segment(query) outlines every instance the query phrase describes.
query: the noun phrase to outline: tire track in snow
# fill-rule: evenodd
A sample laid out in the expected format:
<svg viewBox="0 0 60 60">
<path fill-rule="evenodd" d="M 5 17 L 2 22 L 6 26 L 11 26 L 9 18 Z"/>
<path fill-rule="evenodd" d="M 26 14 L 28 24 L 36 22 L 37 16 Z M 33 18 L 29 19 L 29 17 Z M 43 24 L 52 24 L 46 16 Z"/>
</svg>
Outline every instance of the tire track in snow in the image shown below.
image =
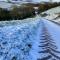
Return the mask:
<svg viewBox="0 0 60 60">
<path fill-rule="evenodd" d="M 40 47 L 40 49 L 43 48 L 42 51 L 40 51 L 40 55 L 39 58 L 37 60 L 52 60 L 52 59 L 55 59 L 55 60 L 60 60 L 60 56 L 58 56 L 60 52 L 57 51 L 55 51 L 58 48 L 52 44 L 52 46 L 50 46 L 50 48 L 49 48 L 49 45 L 51 45 L 51 43 L 55 43 L 55 42 L 53 42 L 53 40 L 52 39 L 54 39 L 54 38 L 52 38 L 52 35 L 50 35 L 51 34 L 51 31 L 49 31 L 48 27 L 50 27 L 50 26 L 46 27 L 49 23 L 47 24 L 46 21 L 44 21 L 44 19 L 42 20 L 42 32 L 41 33 L 43 34 L 39 36 L 43 36 L 39 39 L 43 41 L 41 42 L 39 47 Z M 47 50 L 48 47 L 50 50 Z M 41 47 L 41 43 L 43 44 Z M 52 53 L 52 51 L 55 53 Z M 52 58 L 52 55 L 54 58 Z M 54 48 L 56 49 L 54 50 Z M 44 51 L 44 49 L 46 50 Z M 50 50 L 52 50 L 51 52 Z M 50 59 L 51 57 L 52 59 Z M 51 41 L 52 40 L 52 42 Z M 45 48 L 45 47 L 47 47 Z M 41 53 L 43 53 L 41 54 Z M 46 54 L 44 55 L 44 54 Z M 58 32 L 58 31 L 57 32 Z M 49 41 L 50 41 L 50 42 Z M 51 42 L 51 43 L 50 43 Z M 48 43 L 48 44 L 47 44 Z M 45 45 L 44 44 L 45 44 Z M 53 47 L 53 48 L 52 47 Z M 51 49 L 52 48 L 52 49 Z M 57 54 L 58 53 L 58 54 Z M 56 54 L 56 55 L 55 55 Z M 43 57 L 43 58 L 42 57 Z M 42 59 L 41 58 L 42 58 Z"/>
<path fill-rule="evenodd" d="M 44 27 L 43 23 L 42 23 L 42 20 L 44 23 L 50 35 L 51 34 L 53 36 L 53 31 L 54 31 L 55 34 L 55 31 L 56 31 L 57 34 L 57 31 L 56 30 L 54 31 L 54 30 L 52 31 L 52 30 L 50 30 L 52 27 L 54 27 L 55 30 L 58 27 L 55 25 L 56 27 L 53 26 L 53 24 L 51 22 L 49 22 L 42 18 L 36 18 L 36 20 L 32 22 L 29 23 L 25 23 L 25 24 L 18 25 L 16 26 L 16 25 L 13 25 L 13 26 L 8 26 L 8 29 L 7 26 L 3 27 L 0 28 L 0 32 L 2 35 L 0 35 L 0 38 L 2 40 L 0 43 L 4 42 L 4 40 L 7 41 L 8 44 L 7 44 L 7 46 L 4 46 L 5 49 L 2 50 L 2 51 L 7 52 L 8 50 L 9 54 L 7 54 L 6 59 L 4 58 L 4 55 L 1 56 L 0 54 L 1 60 L 4 60 L 5 59 L 5 60 L 11 60 L 11 58 L 14 58 L 15 55 L 18 58 L 18 60 L 37 60 L 39 58 L 39 56 L 41 56 L 41 54 L 39 52 L 40 52 L 41 48 L 39 47 L 40 46 L 40 42 L 41 42 L 41 37 L 42 36 L 41 33 L 43 33 L 44 31 L 42 32 L 42 27 Z M 21 49 L 25 51 L 21 51 Z M 30 46 L 30 43 L 32 46 Z M 0 49 L 0 52 L 1 52 L 1 49 Z M 12 49 L 11 49 L 12 46 Z M 28 48 L 31 47 L 31 48 Z M 58 30 L 60 32 L 60 31 Z M 8 31 L 6 32 L 6 31 Z M 4 36 L 2 37 L 2 36 Z M 4 38 L 2 39 L 2 38 Z M 17 48 L 17 47 L 19 47 Z M 18 48 L 20 48 L 18 49 Z M 5 50 L 5 49 L 7 49 Z M 17 55 L 17 54 L 19 54 Z M 26 54 L 24 55 L 24 54 Z M 10 58 L 8 59 L 8 58 Z M 52 24 L 52 25 L 51 25 Z M 7 37 L 7 38 L 6 37 Z M 55 40 L 55 39 L 54 39 Z M 14 48 L 13 48 L 14 47 Z M 11 49 L 11 50 L 10 50 Z M 6 55 L 6 54 L 5 54 Z M 45 56 L 45 55 L 44 55 Z M 50 56 L 49 56 L 50 57 Z M 3 57 L 3 58 L 2 57 Z M 19 58 L 18 58 L 19 57 Z M 41 60 L 41 59 L 40 60 Z"/>
</svg>

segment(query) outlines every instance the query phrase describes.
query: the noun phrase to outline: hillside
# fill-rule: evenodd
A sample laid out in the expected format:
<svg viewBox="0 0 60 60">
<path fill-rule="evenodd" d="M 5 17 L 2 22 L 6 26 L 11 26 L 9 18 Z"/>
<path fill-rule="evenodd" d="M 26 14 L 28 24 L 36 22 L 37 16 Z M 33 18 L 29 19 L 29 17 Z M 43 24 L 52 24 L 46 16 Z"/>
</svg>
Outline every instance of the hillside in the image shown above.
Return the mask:
<svg viewBox="0 0 60 60">
<path fill-rule="evenodd" d="M 60 6 L 53 8 L 48 10 L 44 12 L 42 12 L 42 14 L 46 14 L 46 16 L 44 18 L 55 22 L 56 23 L 60 25 Z"/>
</svg>

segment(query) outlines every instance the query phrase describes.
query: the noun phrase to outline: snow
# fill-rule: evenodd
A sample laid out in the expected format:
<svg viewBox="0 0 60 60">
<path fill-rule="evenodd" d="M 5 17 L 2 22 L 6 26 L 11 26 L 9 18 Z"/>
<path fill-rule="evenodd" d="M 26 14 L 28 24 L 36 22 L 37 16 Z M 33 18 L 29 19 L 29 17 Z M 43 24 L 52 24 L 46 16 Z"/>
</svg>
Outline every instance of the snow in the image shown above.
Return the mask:
<svg viewBox="0 0 60 60">
<path fill-rule="evenodd" d="M 4 2 L 0 1 L 0 8 L 10 9 L 9 8 L 13 5 L 10 3 Z"/>
<path fill-rule="evenodd" d="M 12 20 L 14 21 L 7 21 L 3 22 L 5 21 L 0 22 L 0 26 L 1 24 L 0 29 L 0 60 L 12 60 L 14 56 L 16 59 L 17 60 L 36 60 L 41 56 L 43 56 L 42 54 L 38 53 L 41 49 L 40 47 L 39 49 L 40 41 L 41 41 L 42 27 L 44 26 L 43 23 L 44 23 L 47 29 L 54 40 L 55 41 L 59 51 L 60 51 L 60 45 L 59 47 L 60 39 L 60 26 L 56 25 L 56 24 L 45 19 L 40 17 L 41 16 L 38 16 L 34 18 L 29 18 L 22 20 L 24 21 L 18 21 L 20 20 L 16 21 Z M 43 55 L 45 56 L 47 55 Z"/>
<path fill-rule="evenodd" d="M 50 20 L 54 20 L 58 15 L 52 14 L 51 15 L 47 15 L 46 17 L 43 18 Z"/>
<path fill-rule="evenodd" d="M 36 29 L 38 24 L 38 20 L 34 20 L 34 24 L 33 21 L 32 22 L 25 23 L 23 24 L 21 23 L 21 24 L 15 24 L 15 25 L 3 26 L 3 27 L 0 27 L 0 31 L 1 33 L 0 34 L 1 43 L 0 44 L 1 44 L 0 53 L 2 52 L 2 55 L 0 55 L 1 58 L 3 56 L 3 60 L 10 60 L 13 56 L 16 56 L 18 54 L 17 58 L 18 60 L 22 60 L 24 58 L 24 60 L 28 60 L 28 58 L 29 56 L 27 54 L 29 54 L 29 50 L 31 49 L 27 45 L 29 44 L 33 44 L 34 40 L 36 40 L 36 37 L 35 37 L 37 33 L 36 30 L 38 30 Z M 25 49 L 25 51 L 23 51 L 21 49 Z M 24 57 L 24 54 L 25 54 L 25 57 Z M 5 43 L 4 45 L 3 43 Z M 29 26 L 31 26 L 29 27 Z M 7 53 L 9 53 L 7 54 Z M 33 18 L 32 18 L 33 19 Z M 36 18 L 35 19 L 36 19 Z M 36 32 L 36 33 L 35 33 Z M 16 51 L 17 50 L 17 51 Z M 20 52 L 20 53 L 19 52 Z M 20 56 L 21 55 L 21 56 Z M 27 56 L 26 56 L 27 55 Z M 34 57 L 34 56 L 33 56 Z M 1 59 L 2 59 L 2 58 Z M 30 58 L 29 59 L 30 59 Z"/>
<path fill-rule="evenodd" d="M 60 25 L 60 16 L 59 18 L 60 12 L 60 6 L 53 8 L 48 10 L 44 12 L 42 12 L 42 14 L 46 13 L 48 15 L 42 18 L 44 18 L 52 21 Z"/>
<path fill-rule="evenodd" d="M 0 1 L 0 8 L 2 8 L 10 10 L 12 9 L 12 6 L 16 5 L 17 6 L 21 6 L 22 4 L 33 3 L 33 4 L 37 4 L 37 2 L 33 2 L 32 0 L 32 2 L 20 1 L 14 1 L 10 0 L 10 2 L 4 1 Z"/>
<path fill-rule="evenodd" d="M 42 13 L 53 14 L 60 13 L 60 6 L 57 7 L 53 8 L 52 8 Z"/>
<path fill-rule="evenodd" d="M 59 47 L 60 43 L 60 26 L 59 26 L 54 23 L 44 19 L 43 20 L 45 24 L 45 25 L 53 38 L 56 42 L 57 45 L 60 51 L 60 45 Z"/>
<path fill-rule="evenodd" d="M 0 8 L 3 8 L 3 9 L 8 9 L 8 10 L 11 10 L 12 9 L 12 6 L 16 5 L 16 6 L 21 6 L 22 4 L 24 4 L 24 2 L 21 1 L 21 2 L 18 1 L 18 2 L 11 1 L 10 3 L 5 1 L 0 1 Z M 25 3 L 26 3 L 26 2 Z"/>
</svg>

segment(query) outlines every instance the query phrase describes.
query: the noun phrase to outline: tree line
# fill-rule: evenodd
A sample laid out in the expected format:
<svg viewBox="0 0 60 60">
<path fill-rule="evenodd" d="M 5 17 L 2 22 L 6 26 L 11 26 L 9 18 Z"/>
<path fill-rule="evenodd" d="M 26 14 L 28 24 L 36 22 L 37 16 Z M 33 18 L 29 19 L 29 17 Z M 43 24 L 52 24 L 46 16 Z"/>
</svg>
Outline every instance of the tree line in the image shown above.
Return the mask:
<svg viewBox="0 0 60 60">
<path fill-rule="evenodd" d="M 14 20 L 12 19 L 16 20 L 23 19 L 29 17 L 31 17 L 35 15 L 34 12 L 34 11 L 33 7 L 28 6 L 24 7 L 15 7 L 17 6 L 13 7 L 13 9 L 8 11 L 9 10 L 0 8 L 0 21 L 7 20 Z"/>
<path fill-rule="evenodd" d="M 60 1 L 59 3 L 55 2 L 54 3 L 50 3 L 40 4 L 39 7 L 39 13 L 43 12 L 44 11 L 55 7 L 60 6 Z"/>
<path fill-rule="evenodd" d="M 12 6 L 14 7 L 10 10 L 5 9 L 1 8 L 0 9 L 0 21 L 7 20 L 20 20 L 21 18 L 21 20 L 26 18 L 35 16 L 35 11 L 33 7 L 38 7 L 38 14 L 39 14 L 44 11 L 52 8 L 58 6 L 60 6 L 60 2 L 58 3 L 54 2 L 56 3 L 48 3 L 40 4 L 42 3 L 36 4 L 31 4 L 33 3 L 27 4 L 22 4 L 24 5 L 18 7 L 16 6 Z"/>
</svg>

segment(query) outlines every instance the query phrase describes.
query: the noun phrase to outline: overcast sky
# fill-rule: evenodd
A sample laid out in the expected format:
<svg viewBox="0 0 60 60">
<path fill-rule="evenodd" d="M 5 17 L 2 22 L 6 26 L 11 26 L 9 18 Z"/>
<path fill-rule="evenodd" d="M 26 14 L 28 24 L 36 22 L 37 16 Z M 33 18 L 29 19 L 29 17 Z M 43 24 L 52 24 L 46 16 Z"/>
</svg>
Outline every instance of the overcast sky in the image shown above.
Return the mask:
<svg viewBox="0 0 60 60">
<path fill-rule="evenodd" d="M 33 0 L 38 2 L 43 1 L 50 1 L 48 0 Z M 60 0 L 53 0 L 51 1 L 55 1 L 59 2 Z"/>
<path fill-rule="evenodd" d="M 32 0 L 36 2 L 45 1 L 50 1 L 48 0 Z M 51 1 L 55 1 L 59 2 L 60 0 L 53 0 Z M 0 0 L 1 1 L 7 1 L 5 0 Z"/>
</svg>

